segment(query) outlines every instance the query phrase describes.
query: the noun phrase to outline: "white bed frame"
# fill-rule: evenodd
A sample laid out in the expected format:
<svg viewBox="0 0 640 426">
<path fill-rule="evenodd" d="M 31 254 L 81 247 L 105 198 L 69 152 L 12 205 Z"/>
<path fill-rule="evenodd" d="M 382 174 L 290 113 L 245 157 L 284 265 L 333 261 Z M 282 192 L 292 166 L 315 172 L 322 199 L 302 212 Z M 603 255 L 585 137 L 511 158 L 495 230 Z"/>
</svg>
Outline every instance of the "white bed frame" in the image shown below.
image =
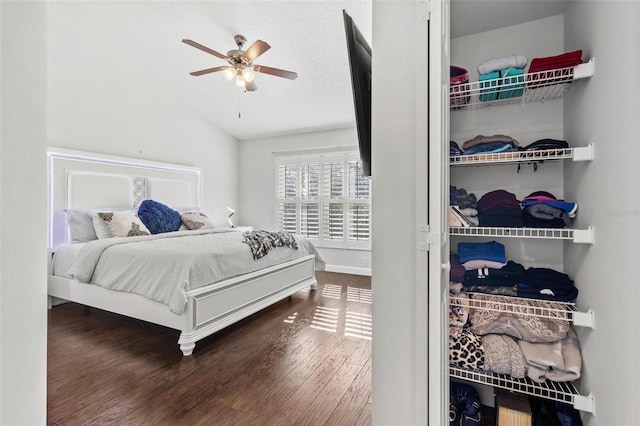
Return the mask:
<svg viewBox="0 0 640 426">
<path fill-rule="evenodd" d="M 298 259 L 212 284 L 187 292 L 187 306 L 184 314 L 176 315 L 167 306 L 135 294 L 113 291 L 102 287 L 52 275 L 48 275 L 48 293 L 51 307 L 55 298 L 74 302 L 135 318 L 182 331 L 178 343 L 185 357 L 191 355 L 198 341 L 306 287 L 316 288 L 315 267 L 315 255 L 309 255 Z M 49 246 L 52 254 L 56 246 L 69 240 L 63 209 L 134 208 L 147 197 L 174 207 L 200 207 L 200 168 L 53 148 L 48 152 L 49 182 Z"/>
</svg>

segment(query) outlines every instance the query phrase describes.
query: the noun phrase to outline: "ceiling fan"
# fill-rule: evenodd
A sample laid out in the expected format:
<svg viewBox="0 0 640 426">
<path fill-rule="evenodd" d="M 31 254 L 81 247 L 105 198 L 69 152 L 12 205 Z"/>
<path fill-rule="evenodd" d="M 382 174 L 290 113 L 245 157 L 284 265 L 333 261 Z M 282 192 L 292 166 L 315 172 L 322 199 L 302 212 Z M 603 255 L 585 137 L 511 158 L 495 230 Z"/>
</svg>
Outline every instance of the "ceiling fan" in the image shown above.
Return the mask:
<svg viewBox="0 0 640 426">
<path fill-rule="evenodd" d="M 230 50 L 224 55 L 194 41 L 187 39 L 183 39 L 182 42 L 215 56 L 228 62 L 229 66 L 220 66 L 191 72 L 190 75 L 197 76 L 222 71 L 224 76 L 227 80 L 231 80 L 235 78 L 236 85 L 243 88 L 247 91 L 255 91 L 257 87 L 254 81 L 254 72 L 268 74 L 293 80 L 297 78 L 297 72 L 288 71 L 256 64 L 252 62 L 269 49 L 270 45 L 262 40 L 258 40 L 251 45 L 247 50 L 242 50 L 243 46 L 247 40 L 243 35 L 236 35 L 234 39 L 237 45 L 237 49 Z"/>
</svg>

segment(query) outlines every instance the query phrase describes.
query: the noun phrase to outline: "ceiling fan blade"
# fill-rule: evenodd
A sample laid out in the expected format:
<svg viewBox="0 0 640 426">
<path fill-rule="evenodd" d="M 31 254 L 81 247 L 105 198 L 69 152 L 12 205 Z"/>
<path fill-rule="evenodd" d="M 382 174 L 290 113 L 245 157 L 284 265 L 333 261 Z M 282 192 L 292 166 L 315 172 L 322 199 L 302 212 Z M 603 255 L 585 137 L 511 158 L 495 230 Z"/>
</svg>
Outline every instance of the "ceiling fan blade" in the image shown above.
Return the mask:
<svg viewBox="0 0 640 426">
<path fill-rule="evenodd" d="M 196 42 L 189 39 L 183 39 L 182 42 L 210 54 L 215 56 L 224 60 L 228 60 L 227 56 L 213 50 Z"/>
<path fill-rule="evenodd" d="M 280 77 L 291 79 L 293 80 L 297 78 L 297 73 L 295 72 L 259 65 L 254 65 L 252 69 L 256 72 L 269 74 Z"/>
<path fill-rule="evenodd" d="M 206 74 L 222 71 L 227 68 L 229 68 L 226 66 L 219 66 L 214 68 L 204 69 L 199 71 L 191 72 L 190 75 L 195 76 L 200 76 Z"/>
<path fill-rule="evenodd" d="M 257 86 L 254 81 L 250 81 L 252 82 L 245 82 L 245 87 L 246 91 L 253 91 L 257 90 Z"/>
<path fill-rule="evenodd" d="M 250 63 L 269 49 L 270 49 L 270 45 L 262 40 L 257 40 L 246 50 L 242 56 L 242 60 L 246 62 L 246 63 Z"/>
</svg>

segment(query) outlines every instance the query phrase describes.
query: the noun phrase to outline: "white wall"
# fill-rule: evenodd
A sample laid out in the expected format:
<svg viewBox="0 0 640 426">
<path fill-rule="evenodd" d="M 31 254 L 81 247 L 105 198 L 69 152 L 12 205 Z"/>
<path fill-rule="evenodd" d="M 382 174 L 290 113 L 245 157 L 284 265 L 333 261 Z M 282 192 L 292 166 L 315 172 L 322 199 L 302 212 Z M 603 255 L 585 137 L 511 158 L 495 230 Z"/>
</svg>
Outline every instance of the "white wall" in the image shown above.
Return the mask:
<svg viewBox="0 0 640 426">
<path fill-rule="evenodd" d="M 72 19 L 61 20 L 59 15 L 68 9 L 62 8 L 49 15 L 47 36 L 48 40 L 48 145 L 57 147 L 195 166 L 203 169 L 203 210 L 219 225 L 226 225 L 227 206 L 238 205 L 238 142 L 190 108 L 188 104 L 159 87 L 147 70 L 114 53 L 122 49 L 106 48 L 100 44 L 110 39 L 96 34 L 94 40 L 83 33 L 79 35 L 71 26 Z"/>
<path fill-rule="evenodd" d="M 317 150 L 358 150 L 357 131 L 353 128 L 331 130 L 240 141 L 240 203 L 236 210 L 239 218 L 233 223 L 241 225 L 250 225 L 257 229 L 274 229 L 277 224 L 275 209 L 275 154 L 310 152 Z M 369 275 L 371 268 L 371 250 L 348 250 L 318 247 L 327 264 L 327 270 L 339 272 Z M 375 199 L 375 185 L 372 194 Z"/>
<path fill-rule="evenodd" d="M 423 67 L 419 76 L 417 64 L 422 63 L 419 55 L 427 55 L 427 40 L 417 37 L 419 21 L 417 17 L 418 1 L 373 1 L 372 77 L 373 81 L 372 124 L 372 177 L 374 188 L 372 215 L 373 227 L 372 268 L 373 316 L 374 321 L 373 340 L 373 391 L 372 422 L 376 425 L 400 425 L 423 424 L 417 417 L 428 400 L 428 395 L 419 390 L 424 377 L 418 377 L 418 372 L 426 370 L 427 358 L 416 358 L 417 348 L 427 337 L 426 324 L 416 324 L 417 307 L 427 305 L 427 300 L 416 300 L 416 252 L 417 248 L 416 205 L 416 159 L 417 145 L 426 143 L 426 136 L 417 133 L 417 119 L 426 121 L 427 117 L 417 117 L 417 98 L 427 95 L 417 90 L 417 79 L 423 79 L 426 72 Z M 402 66 L 398 67 L 392 58 L 402 58 Z"/>
<path fill-rule="evenodd" d="M 46 369 L 47 337 L 46 272 L 46 115 L 45 107 L 46 87 L 46 2 L 14 2 L 2 1 L 0 5 L 0 100 L 0 282 L 0 425 L 42 425 L 46 423 Z"/>
<path fill-rule="evenodd" d="M 638 169 L 640 124 L 640 86 L 635 70 L 640 69 L 640 55 L 637 48 L 640 43 L 640 3 L 624 1 L 590 1 L 586 2 L 570 2 L 565 13 L 565 45 L 567 50 L 583 49 L 584 57 L 595 57 L 595 75 L 579 90 L 571 90 L 565 98 L 565 132 L 571 139 L 594 142 L 595 160 L 587 164 L 582 163 L 569 164 L 565 171 L 567 196 L 580 201 L 579 220 L 584 225 L 593 225 L 595 229 L 595 244 L 589 247 L 569 246 L 565 253 L 566 270 L 575 280 L 579 290 L 578 304 L 595 312 L 595 329 L 579 330 L 584 366 L 581 383 L 583 392 L 592 392 L 595 397 L 596 415 L 582 415 L 586 425 L 638 425 L 636 390 L 640 379 L 637 353 L 640 349 L 640 324 L 637 320 L 637 308 L 640 296 L 638 255 L 640 251 L 640 173 Z"/>
</svg>

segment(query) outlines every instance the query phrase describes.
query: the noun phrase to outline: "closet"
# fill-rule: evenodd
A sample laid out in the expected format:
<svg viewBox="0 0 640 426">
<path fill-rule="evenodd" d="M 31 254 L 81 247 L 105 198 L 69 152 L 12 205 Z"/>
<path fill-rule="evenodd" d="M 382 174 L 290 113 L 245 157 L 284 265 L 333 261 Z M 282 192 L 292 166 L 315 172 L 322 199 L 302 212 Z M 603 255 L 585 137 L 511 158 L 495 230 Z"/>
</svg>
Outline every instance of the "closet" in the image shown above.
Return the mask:
<svg viewBox="0 0 640 426">
<path fill-rule="evenodd" d="M 541 139 L 567 140 L 569 147 L 560 149 L 451 155 L 449 159 L 449 183 L 456 189 L 463 189 L 481 199 L 483 195 L 498 190 L 508 191 L 520 200 L 537 191 L 544 191 L 558 198 L 578 202 L 577 217 L 566 227 L 526 227 L 494 226 L 448 226 L 449 248 L 454 254 L 459 243 L 496 241 L 504 245 L 507 259 L 529 268 L 548 268 L 559 272 L 572 271 L 564 252 L 570 244 L 587 247 L 596 243 L 596 228 L 580 218 L 581 209 L 590 208 L 581 200 L 571 200 L 566 196 L 572 192 L 567 187 L 567 162 L 580 163 L 580 173 L 589 173 L 589 165 L 595 158 L 594 142 L 589 139 L 569 139 L 565 130 L 563 101 L 566 97 L 579 95 L 595 73 L 595 59 L 583 54 L 584 63 L 558 71 L 540 74 L 527 72 L 528 63 L 523 75 L 513 78 L 492 78 L 480 81 L 477 66 L 488 59 L 518 54 L 530 59 L 557 55 L 565 52 L 563 15 L 559 15 L 451 40 L 450 64 L 469 70 L 469 83 L 454 88 L 451 93 L 449 137 L 459 145 L 479 135 L 506 135 L 518 141 L 521 147 Z M 579 382 L 547 380 L 540 382 L 498 373 L 451 364 L 449 368 L 449 379 L 470 383 L 479 390 L 483 403 L 493 405 L 493 392 L 497 389 L 505 389 L 525 396 L 529 395 L 569 404 L 582 412 L 595 413 L 595 395 L 582 389 Z M 578 296 L 575 302 L 554 302 L 530 299 L 525 307 L 514 297 L 492 295 L 489 302 L 480 296 L 465 292 L 450 296 L 451 305 L 466 305 L 472 312 L 489 311 L 516 317 L 520 315 L 536 317 L 542 321 L 566 320 L 575 329 L 594 327 L 596 313 Z M 585 51 L 589 51 L 588 46 L 579 47 Z M 579 291 L 582 283 L 575 282 Z"/>
<path fill-rule="evenodd" d="M 450 371 L 448 362 L 449 252 L 461 241 L 499 241 L 505 245 L 507 255 L 525 266 L 554 268 L 572 277 L 579 291 L 573 316 L 593 325 L 575 325 L 582 352 L 582 375 L 570 394 L 586 426 L 637 425 L 637 386 L 640 380 L 637 356 L 640 346 L 640 322 L 636 318 L 640 289 L 637 278 L 640 274 L 640 192 L 639 145 L 640 123 L 640 81 L 634 73 L 640 66 L 640 29 L 640 2 L 567 1 L 557 14 L 513 22 L 505 12 L 502 27 L 449 38 L 448 24 L 457 20 L 448 14 L 447 1 L 429 2 L 373 2 L 373 178 L 376 188 L 373 198 L 372 287 L 374 295 L 373 384 L 373 424 L 414 424 L 447 425 Z M 485 60 L 515 53 L 532 58 L 546 57 L 582 49 L 584 62 L 593 58 L 593 75 L 571 82 L 561 98 L 450 110 L 448 79 L 450 63 L 468 69 L 471 82 L 478 81 L 477 66 Z M 531 235 L 504 236 L 451 234 L 446 218 L 450 183 L 480 195 L 503 188 L 521 197 L 542 189 L 579 205 L 571 236 L 536 238 Z M 573 157 L 533 164 L 498 163 L 450 166 L 448 141 L 461 142 L 479 135 L 507 134 L 525 144 L 547 137 L 568 141 Z M 492 14 L 499 15 L 513 3 L 541 5 L 548 2 L 492 1 Z M 454 0 L 475 12 L 487 2 Z M 460 381 L 492 391 L 493 386 L 476 383 L 469 378 Z M 402 67 L 392 58 L 402 58 Z"/>
</svg>

